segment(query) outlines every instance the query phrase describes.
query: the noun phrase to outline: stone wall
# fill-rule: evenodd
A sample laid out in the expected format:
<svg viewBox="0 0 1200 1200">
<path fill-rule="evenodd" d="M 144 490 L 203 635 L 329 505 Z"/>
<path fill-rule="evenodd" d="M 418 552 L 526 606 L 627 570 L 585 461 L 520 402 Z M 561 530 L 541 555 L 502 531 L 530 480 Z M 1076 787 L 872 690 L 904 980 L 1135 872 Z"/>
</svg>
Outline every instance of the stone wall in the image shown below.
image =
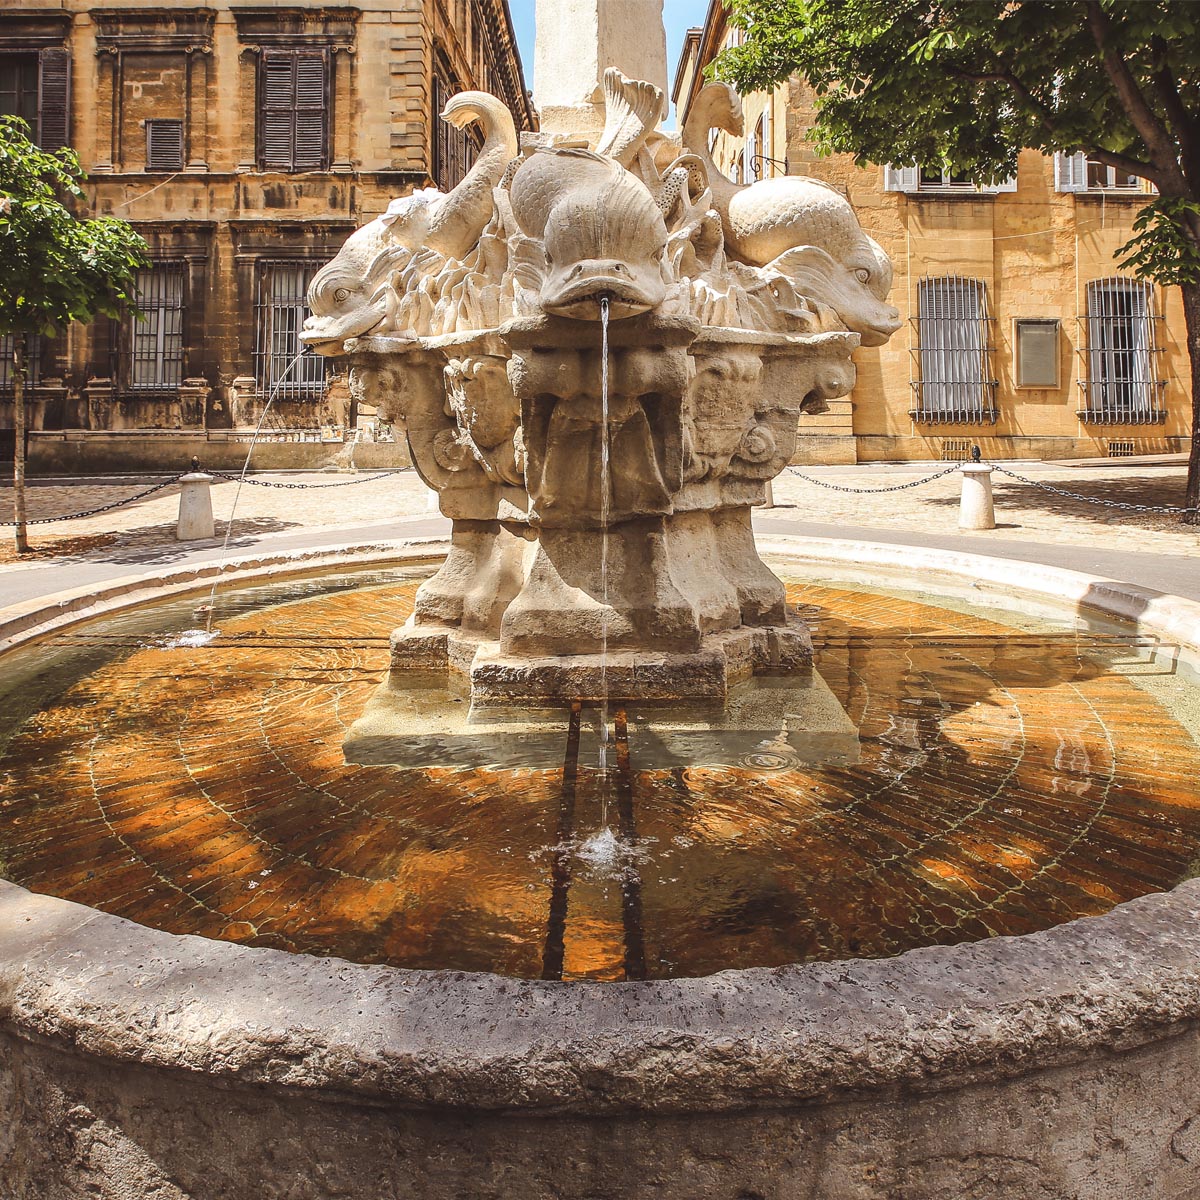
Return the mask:
<svg viewBox="0 0 1200 1200">
<path fill-rule="evenodd" d="M 1085 337 L 1086 283 L 1119 274 L 1114 254 L 1133 234 L 1132 223 L 1150 196 L 1138 188 L 1069 193 L 1056 191 L 1054 159 L 1029 150 L 1021 154 L 1015 190 L 981 195 L 972 189 L 912 194 L 886 190 L 883 165 L 856 167 L 850 155 L 819 156 L 813 143 L 814 95 L 803 81 L 793 78 L 770 93 L 757 92 L 743 98 L 745 134 L 718 133 L 712 155 L 727 173 L 743 182 L 782 173 L 812 176 L 833 184 L 849 197 L 863 225 L 891 257 L 895 270 L 891 298 L 906 321 L 886 346 L 857 351 L 858 378 L 848 419 L 809 445 L 809 462 L 938 459 L 960 453 L 951 443 L 978 443 L 988 458 L 1105 457 L 1116 442 L 1123 453 L 1147 454 L 1186 450 L 1190 434 L 1190 378 L 1179 290 L 1156 288 L 1156 375 L 1165 381 L 1166 421 L 1141 424 L 1103 424 L 1082 420 Z M 995 423 L 931 423 L 909 415 L 916 406 L 913 382 L 919 380 L 918 285 L 923 276 L 959 275 L 982 281 L 986 287 L 997 415 Z M 1051 388 L 1016 387 L 1015 319 L 1052 318 L 1059 321 L 1059 386 Z M 703 81 L 702 68 L 738 36 L 721 6 L 714 6 L 703 29 L 686 44 L 675 84 L 680 122 Z M 777 160 L 747 174 L 750 153 L 756 148 Z M 770 150 L 762 151 L 755 140 L 765 111 Z"/>
<path fill-rule="evenodd" d="M 101 430 L 128 428 L 228 428 L 253 423 L 266 400 L 262 364 L 256 361 L 264 273 L 273 259 L 302 260 L 316 267 L 332 258 L 350 231 L 382 212 L 391 199 L 432 182 L 436 116 L 431 110 L 435 58 L 457 89 L 495 90 L 512 109 L 519 129 L 534 122 L 504 0 L 364 2 L 330 6 L 306 0 L 276 8 L 217 3 L 201 8 L 156 9 L 128 0 L 96 9 L 80 0 L 67 0 L 58 10 L 0 10 L 0 41 L 6 54 L 36 55 L 47 49 L 70 53 L 68 141 L 80 153 L 91 211 L 126 218 L 148 240 L 154 261 L 182 271 L 183 382 L 206 393 L 200 407 L 180 402 L 179 388 L 147 389 L 130 381 L 129 342 L 132 325 L 101 320 L 47 346 L 41 376 L 61 377 L 72 400 L 50 427 Z M 296 50 L 324 57 L 327 149 L 321 167 L 288 170 L 265 165 L 260 112 L 263 55 Z M 184 164 L 177 170 L 148 163 L 147 120 L 181 122 Z M 319 383 L 296 402 L 295 425 L 320 426 L 324 400 Z M 0 401 L 0 431 L 12 426 Z"/>
<path fill-rule="evenodd" d="M 733 972 L 704 979 L 632 984 L 549 984 L 446 972 L 402 972 L 162 934 L 92 911 L 0 884 L 0 1100 L 7 1117 L 0 1139 L 4 1200 L 69 1200 L 87 1193 L 111 1200 L 282 1200 L 295 1197 L 540 1199 L 812 1197 L 816 1200 L 1133 1200 L 1180 1200 L 1200 1194 L 1200 1084 L 1193 1065 L 1200 1046 L 1200 884 L 1194 883 L 1040 935 L 910 952 L 894 960 Z"/>
<path fill-rule="evenodd" d="M 247 440 L 209 436 L 203 431 L 160 431 L 90 432 L 72 430 L 29 435 L 29 471 L 31 475 L 150 474 L 187 470 L 194 455 L 204 468 L 240 472 L 251 444 Z M 251 470 L 317 470 L 348 465 L 353 447 L 353 465 L 361 470 L 410 466 L 411 462 L 405 440 L 388 443 L 358 443 L 353 446 L 340 442 L 258 441 L 251 457 Z"/>
</svg>

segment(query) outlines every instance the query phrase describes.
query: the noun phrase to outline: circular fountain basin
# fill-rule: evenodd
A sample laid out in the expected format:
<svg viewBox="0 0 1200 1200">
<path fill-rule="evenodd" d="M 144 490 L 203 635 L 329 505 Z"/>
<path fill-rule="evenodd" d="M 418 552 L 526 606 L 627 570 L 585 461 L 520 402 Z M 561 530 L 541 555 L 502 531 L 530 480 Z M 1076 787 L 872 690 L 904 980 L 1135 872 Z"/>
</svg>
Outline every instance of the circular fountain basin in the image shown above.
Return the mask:
<svg viewBox="0 0 1200 1200">
<path fill-rule="evenodd" d="M 131 1195 L 387 1195 L 402 1171 L 415 1195 L 1187 1196 L 1196 1183 L 1197 884 L 1187 881 L 1200 841 L 1186 656 L 1199 642 L 1196 606 L 1041 568 L 1022 568 L 1025 593 L 1084 604 L 1070 621 L 994 604 L 985 561 L 942 556 L 920 564 L 942 597 L 877 586 L 883 550 L 787 545 L 774 565 L 814 628 L 818 667 L 861 733 L 857 762 L 807 764 L 761 758 L 714 770 L 640 770 L 631 738 L 634 830 L 605 813 L 621 799 L 588 761 L 578 762 L 572 822 L 563 827 L 563 767 L 408 771 L 342 763 L 340 737 L 387 663 L 385 630 L 402 617 L 423 568 L 393 567 L 354 581 L 318 578 L 284 591 L 225 593 L 211 638 L 187 633 L 194 597 L 154 618 L 139 610 L 53 632 L 5 661 L 23 678 L 6 750 L 0 927 L 1 1090 L 17 1115 L 0 1159 L 15 1196 L 75 1196 L 88 1180 L 119 1180 Z M 1138 627 L 1111 624 L 1103 606 L 1142 608 Z M 855 562 L 870 557 L 873 587 L 846 584 Z M 387 553 L 428 561 L 429 546 Z"/>
</svg>

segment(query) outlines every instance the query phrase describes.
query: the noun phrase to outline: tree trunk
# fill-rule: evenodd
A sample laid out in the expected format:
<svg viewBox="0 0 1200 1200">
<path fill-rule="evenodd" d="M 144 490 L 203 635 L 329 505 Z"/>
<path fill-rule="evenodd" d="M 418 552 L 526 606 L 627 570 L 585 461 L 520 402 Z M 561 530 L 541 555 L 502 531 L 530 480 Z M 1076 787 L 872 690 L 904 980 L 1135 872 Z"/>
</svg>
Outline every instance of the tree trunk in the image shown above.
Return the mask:
<svg viewBox="0 0 1200 1200">
<path fill-rule="evenodd" d="M 1187 346 L 1190 363 L 1192 431 L 1184 505 L 1187 510 L 1182 519 L 1185 524 L 1194 525 L 1200 524 L 1200 445 L 1200 283 L 1181 284 L 1186 330 Z"/>
<path fill-rule="evenodd" d="M 14 455 L 14 520 L 15 548 L 19 555 L 29 550 L 26 525 L 25 481 L 26 437 L 25 391 L 26 373 L 26 335 L 18 334 L 13 337 Z"/>
</svg>

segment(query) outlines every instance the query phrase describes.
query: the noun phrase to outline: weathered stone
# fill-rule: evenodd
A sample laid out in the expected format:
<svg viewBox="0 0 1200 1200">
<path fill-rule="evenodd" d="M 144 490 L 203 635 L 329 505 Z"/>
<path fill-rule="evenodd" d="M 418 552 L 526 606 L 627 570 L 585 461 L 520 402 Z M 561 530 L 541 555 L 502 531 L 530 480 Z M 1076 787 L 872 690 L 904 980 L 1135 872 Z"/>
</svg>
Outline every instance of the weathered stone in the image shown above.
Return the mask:
<svg viewBox="0 0 1200 1200">
<path fill-rule="evenodd" d="M 840 194 L 803 180 L 778 199 L 779 220 L 768 232 L 730 223 L 729 200 L 702 147 L 688 154 L 657 129 L 664 101 L 660 87 L 604 72 L 605 124 L 594 138 L 586 128 L 516 140 L 511 121 L 493 98 L 472 92 L 454 97 L 450 118 L 481 121 L 486 139 L 480 159 L 458 189 L 406 197 L 357 233 L 314 281 L 304 339 L 321 353 L 350 356 L 355 394 L 404 425 L 414 464 L 456 526 L 452 550 L 442 570 L 420 590 L 411 621 L 392 642 L 397 670 L 445 665 L 468 672 L 474 699 L 616 695 L 721 697 L 750 671 L 802 669 L 812 660 L 807 638 L 788 630 L 782 588 L 755 552 L 749 512 L 796 451 L 797 422 L 850 390 L 856 377 L 850 355 L 863 336 L 878 342 L 895 328 L 895 311 L 882 304 L 891 269 Z M 772 204 L 752 189 L 734 198 L 766 228 Z M 723 85 L 711 95 L 733 102 Z"/>
</svg>

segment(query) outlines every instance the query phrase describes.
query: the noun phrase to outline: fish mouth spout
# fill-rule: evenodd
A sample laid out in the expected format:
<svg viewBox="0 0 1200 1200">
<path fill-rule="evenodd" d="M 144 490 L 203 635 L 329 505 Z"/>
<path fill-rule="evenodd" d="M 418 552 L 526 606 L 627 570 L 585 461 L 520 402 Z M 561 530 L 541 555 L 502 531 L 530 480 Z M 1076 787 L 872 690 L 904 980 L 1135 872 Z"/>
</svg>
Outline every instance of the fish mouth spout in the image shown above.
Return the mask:
<svg viewBox="0 0 1200 1200">
<path fill-rule="evenodd" d="M 630 263 L 609 261 L 582 262 L 552 273 L 541 290 L 541 307 L 550 314 L 585 320 L 600 320 L 601 300 L 607 298 L 611 319 L 631 317 L 657 307 L 664 300 L 666 290 L 657 267 L 650 266 L 641 269 Z"/>
<path fill-rule="evenodd" d="M 383 321 L 385 314 L 382 310 L 369 310 L 364 313 L 353 314 L 340 320 L 328 317 L 314 316 L 307 319 L 298 336 L 303 344 L 317 354 L 330 357 L 337 357 L 346 354 L 344 344 L 348 339 L 370 335 Z"/>
</svg>

